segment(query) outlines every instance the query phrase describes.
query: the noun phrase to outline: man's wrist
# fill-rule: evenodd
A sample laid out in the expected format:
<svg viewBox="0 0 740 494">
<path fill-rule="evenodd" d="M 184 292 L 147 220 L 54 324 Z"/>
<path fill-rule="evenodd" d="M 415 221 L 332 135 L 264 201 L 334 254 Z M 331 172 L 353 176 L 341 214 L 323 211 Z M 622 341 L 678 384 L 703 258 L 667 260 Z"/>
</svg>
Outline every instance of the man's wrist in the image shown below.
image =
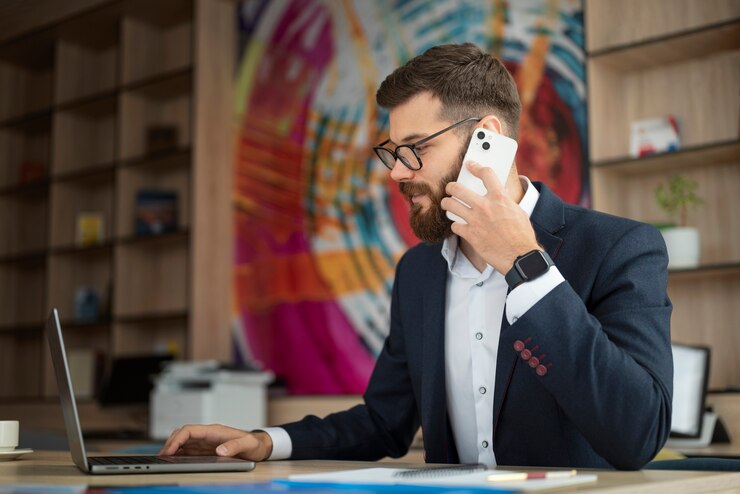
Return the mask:
<svg viewBox="0 0 740 494">
<path fill-rule="evenodd" d="M 265 447 L 266 453 L 260 461 L 265 461 L 269 459 L 272 454 L 273 448 L 273 442 L 271 436 L 266 432 L 261 430 L 257 430 L 252 432 L 255 436 L 263 445 Z"/>
</svg>

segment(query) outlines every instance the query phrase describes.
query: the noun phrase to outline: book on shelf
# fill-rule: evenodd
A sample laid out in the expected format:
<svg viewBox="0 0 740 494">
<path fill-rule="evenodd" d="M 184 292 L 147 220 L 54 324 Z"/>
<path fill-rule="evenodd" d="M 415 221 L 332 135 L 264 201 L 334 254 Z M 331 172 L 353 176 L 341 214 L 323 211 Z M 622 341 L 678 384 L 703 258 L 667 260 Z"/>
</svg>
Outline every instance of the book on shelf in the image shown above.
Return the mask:
<svg viewBox="0 0 740 494">
<path fill-rule="evenodd" d="M 171 150 L 177 147 L 178 133 L 177 127 L 173 125 L 150 125 L 146 130 L 146 145 L 147 153 L 156 153 Z"/>
<path fill-rule="evenodd" d="M 139 236 L 151 236 L 176 231 L 178 227 L 178 195 L 176 191 L 159 189 L 141 189 L 136 194 L 135 221 L 135 233 Z"/>
<path fill-rule="evenodd" d="M 100 212 L 80 212 L 77 216 L 77 227 L 76 236 L 77 244 L 84 247 L 98 244 L 103 242 L 104 222 L 104 215 Z"/>
<path fill-rule="evenodd" d="M 21 162 L 19 168 L 19 183 L 23 185 L 42 181 L 46 176 L 46 165 L 41 161 L 30 159 L 26 159 Z"/>
<path fill-rule="evenodd" d="M 680 139 L 678 122 L 673 115 L 667 115 L 662 117 L 652 118 L 635 121 L 631 123 L 630 142 L 630 156 L 636 158 L 659 153 L 677 151 L 680 147 Z"/>
</svg>

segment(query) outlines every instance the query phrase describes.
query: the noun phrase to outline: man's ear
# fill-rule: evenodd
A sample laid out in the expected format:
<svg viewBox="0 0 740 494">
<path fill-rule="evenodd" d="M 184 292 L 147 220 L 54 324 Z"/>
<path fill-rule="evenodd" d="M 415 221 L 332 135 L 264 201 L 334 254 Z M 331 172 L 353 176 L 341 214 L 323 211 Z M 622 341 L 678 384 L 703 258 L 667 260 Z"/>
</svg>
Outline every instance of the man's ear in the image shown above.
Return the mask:
<svg viewBox="0 0 740 494">
<path fill-rule="evenodd" d="M 494 115 L 487 115 L 479 122 L 478 127 L 482 127 L 499 134 L 503 134 L 503 125 L 499 118 Z"/>
</svg>

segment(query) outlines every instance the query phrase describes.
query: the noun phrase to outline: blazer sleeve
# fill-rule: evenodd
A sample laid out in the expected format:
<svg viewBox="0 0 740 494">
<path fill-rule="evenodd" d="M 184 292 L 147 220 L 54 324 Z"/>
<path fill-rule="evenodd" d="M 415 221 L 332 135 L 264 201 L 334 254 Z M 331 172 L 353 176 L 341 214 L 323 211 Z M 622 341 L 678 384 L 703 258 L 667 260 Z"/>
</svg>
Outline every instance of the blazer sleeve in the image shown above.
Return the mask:
<svg viewBox="0 0 740 494">
<path fill-rule="evenodd" d="M 638 469 L 651 460 L 664 444 L 670 432 L 673 369 L 669 327 L 672 307 L 667 295 L 667 254 L 660 233 L 650 225 L 636 224 L 617 240 L 602 259 L 585 302 L 569 283 L 561 283 L 530 309 L 513 325 L 518 339 L 525 341 L 528 348 L 537 347 L 536 354 L 547 354 L 547 372 L 540 376 L 534 368 L 527 367 L 550 393 L 597 453 L 615 467 L 622 469 Z"/>
<path fill-rule="evenodd" d="M 399 276 L 403 262 L 403 257 L 397 267 L 392 296 L 390 331 L 378 358 L 364 396 L 364 403 L 345 411 L 331 414 L 323 418 L 310 415 L 299 421 L 282 425 L 291 437 L 292 447 L 291 459 L 332 459 L 374 461 L 387 456 L 400 457 L 406 454 L 419 427 L 418 411 L 409 373 L 403 331 L 401 324 L 399 294 L 401 290 Z"/>
</svg>

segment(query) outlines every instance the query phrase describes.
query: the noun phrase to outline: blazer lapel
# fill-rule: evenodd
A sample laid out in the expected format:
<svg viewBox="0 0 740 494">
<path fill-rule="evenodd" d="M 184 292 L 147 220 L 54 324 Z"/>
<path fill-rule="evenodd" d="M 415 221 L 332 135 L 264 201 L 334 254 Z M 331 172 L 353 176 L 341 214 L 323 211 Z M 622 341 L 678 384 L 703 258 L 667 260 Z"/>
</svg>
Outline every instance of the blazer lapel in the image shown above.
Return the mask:
<svg viewBox="0 0 740 494">
<path fill-rule="evenodd" d="M 431 256 L 424 285 L 419 286 L 423 291 L 423 337 L 421 343 L 423 347 L 422 404 L 422 420 L 426 462 L 443 463 L 448 462 L 448 441 L 445 366 L 445 340 L 444 336 L 447 265 L 437 249 L 436 256 Z"/>
<path fill-rule="evenodd" d="M 533 182 L 534 186 L 539 190 L 540 196 L 530 219 L 538 241 L 554 261 L 564 241 L 556 234 L 565 227 L 564 202 L 546 186 L 539 182 Z M 494 397 L 494 414 L 493 435 L 495 440 L 496 431 L 504 402 L 519 355 L 511 349 L 516 338 L 512 332 L 505 313 L 502 319 L 496 370 Z"/>
</svg>

